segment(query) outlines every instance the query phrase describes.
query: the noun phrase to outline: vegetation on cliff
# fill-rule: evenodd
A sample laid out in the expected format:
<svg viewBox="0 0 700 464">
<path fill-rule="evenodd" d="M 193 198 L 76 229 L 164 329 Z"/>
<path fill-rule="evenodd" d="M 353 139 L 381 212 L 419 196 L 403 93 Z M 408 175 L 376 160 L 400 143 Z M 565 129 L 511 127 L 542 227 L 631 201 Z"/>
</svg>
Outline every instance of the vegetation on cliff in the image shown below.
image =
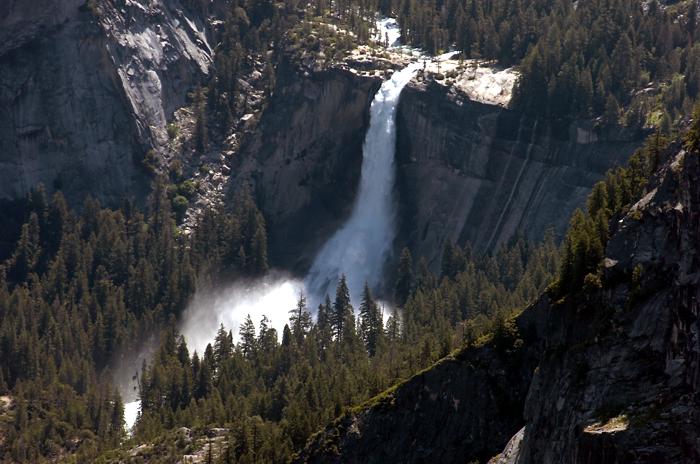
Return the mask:
<svg viewBox="0 0 700 464">
<path fill-rule="evenodd" d="M 523 65 L 515 105 L 529 117 L 601 117 L 605 125 L 658 123 L 660 128 L 624 168 L 615 168 L 594 188 L 585 211 L 575 212 L 561 252 L 551 233 L 539 245 L 517 239 L 490 255 L 476 255 L 469 245 L 445 244 L 440 275 L 433 275 L 425 260 L 402 251 L 395 284 L 395 305 L 388 316 L 367 287 L 360 302 L 351 302 L 344 282 L 317 308 L 308 308 L 303 294 L 280 335 L 265 317 L 257 326 L 249 317 L 243 325 L 239 342 L 224 326 L 203 353 L 192 352 L 174 327 L 195 290 L 234 275 L 256 276 L 268 270 L 266 222 L 251 193 L 243 187 L 230 197 L 230 208 L 207 208 L 189 236 L 178 229 L 197 188 L 172 162 L 168 181 L 158 178 L 145 214 L 129 204 L 107 209 L 89 198 L 80 211 L 70 209 L 59 191 L 50 201 L 40 187 L 9 215 L 20 228 L 0 269 L 0 454 L 9 461 L 165 461 L 193 450 L 173 430 L 183 426 L 201 438 L 216 428 L 223 438 L 218 449 L 208 448 L 208 459 L 223 462 L 288 462 L 316 430 L 359 403 L 377 409 L 393 402 L 396 389 L 381 393 L 464 346 L 498 353 L 498 362 L 489 377 L 500 388 L 486 393 L 510 401 L 500 372 L 524 358 L 523 337 L 511 317 L 546 290 L 558 300 L 605 287 L 604 252 L 617 223 L 643 194 L 649 177 L 659 165 L 674 123 L 681 121 L 700 91 L 700 56 L 694 2 L 632 4 L 616 0 L 583 2 L 518 0 L 512 2 L 446 1 L 315 2 L 307 9 L 296 2 L 232 2 L 220 29 L 214 68 L 210 79 L 192 93 L 192 149 L 200 154 L 228 138 L 238 117 L 254 107 L 248 76 L 256 75 L 257 109 L 275 92 L 276 68 L 286 50 L 334 57 L 369 39 L 376 10 L 399 17 L 405 42 L 436 52 L 455 44 L 469 57 Z M 153 357 L 139 372 L 142 413 L 130 438 L 123 429 L 123 403 L 113 382 L 111 369 L 154 333 L 159 342 Z M 697 155 L 700 139 L 697 112 L 683 144 L 692 155 Z M 144 443 L 165 451 L 147 456 L 133 446 Z M 463 359 L 463 351 L 437 364 L 439 368 Z M 184 7 L 207 10 L 207 3 L 191 0 Z M 151 172 L 159 173 L 152 155 L 144 163 Z M 491 367 L 485 357 L 473 372 Z M 638 285 L 642 277 L 636 270 L 629 278 Z M 177 139 L 179 127 L 171 126 L 167 133 Z"/>
</svg>

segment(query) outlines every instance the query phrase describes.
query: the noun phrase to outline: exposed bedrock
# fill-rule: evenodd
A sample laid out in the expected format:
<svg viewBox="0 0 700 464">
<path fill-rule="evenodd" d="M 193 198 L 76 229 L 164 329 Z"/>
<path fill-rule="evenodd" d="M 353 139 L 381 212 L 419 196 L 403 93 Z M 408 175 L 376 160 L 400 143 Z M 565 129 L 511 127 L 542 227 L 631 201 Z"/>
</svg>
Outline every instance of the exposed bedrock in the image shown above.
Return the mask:
<svg viewBox="0 0 700 464">
<path fill-rule="evenodd" d="M 416 256 L 425 256 L 436 271 L 439 267 L 442 247 L 447 240 L 462 243 L 470 242 L 479 251 L 491 250 L 520 233 L 530 240 L 539 240 L 550 226 L 561 237 L 575 208 L 583 206 L 591 188 L 611 166 L 622 165 L 643 140 L 640 133 L 621 129 L 598 132 L 590 124 L 529 122 L 511 110 L 474 101 L 443 86 L 413 82 L 402 93 L 397 118 L 397 196 L 400 233 L 396 249 L 407 244 Z M 288 63 L 279 69 L 277 91 L 253 134 L 249 134 L 240 153 L 236 179 L 252 178 L 269 224 L 272 256 L 276 264 L 304 272 L 321 244 L 350 212 L 359 179 L 363 140 L 368 123 L 369 105 L 381 79 L 335 68 L 313 73 Z"/>
<path fill-rule="evenodd" d="M 296 462 L 332 463 L 389 462 L 485 462 L 491 452 L 490 464 L 697 463 L 700 459 L 697 431 L 700 427 L 700 337 L 698 254 L 700 215 L 700 163 L 696 154 L 685 153 L 677 145 L 662 156 L 666 162 L 651 182 L 646 194 L 623 218 L 614 220 L 607 248 L 602 288 L 590 288 L 554 301 L 545 293 L 537 303 L 517 316 L 508 330 L 499 330 L 480 346 L 466 348 L 339 419 L 312 438 Z"/>
<path fill-rule="evenodd" d="M 240 183 L 242 178 L 252 179 L 259 202 L 268 222 L 271 254 L 276 264 L 304 272 L 318 249 L 351 211 L 359 180 L 362 158 L 362 145 L 369 122 L 369 106 L 382 80 L 378 78 L 360 77 L 348 71 L 334 68 L 320 72 L 308 73 L 289 63 L 283 63 L 278 71 L 279 81 L 274 96 L 261 118 L 256 131 L 248 136 L 242 147 L 234 181 Z"/>
<path fill-rule="evenodd" d="M 641 142 L 643 134 L 624 130 L 598 132 L 586 123 L 550 123 L 522 118 L 511 110 L 472 101 L 437 84 L 417 84 L 405 89 L 399 108 L 397 157 L 399 166 L 398 189 L 402 212 L 402 238 L 418 256 L 425 256 L 434 269 L 438 268 L 443 244 L 448 240 L 461 243 L 470 242 L 476 250 L 490 251 L 520 233 L 530 240 L 540 240 L 550 226 L 561 237 L 575 208 L 583 206 L 590 189 L 610 167 L 624 163 Z"/>
<path fill-rule="evenodd" d="M 28 190 L 42 182 L 50 190 L 58 187 L 75 203 L 88 194 L 114 204 L 126 196 L 141 200 L 148 190 L 149 178 L 140 164 L 146 152 L 163 144 L 167 139 L 165 127 L 174 110 L 185 104 L 187 92 L 209 72 L 212 49 L 208 42 L 209 27 L 208 12 L 187 10 L 178 0 L 124 0 L 110 1 L 50 0 L 28 1 L 11 0 L 0 7 L 0 199 L 12 199 L 24 196 Z M 223 0 L 218 0 L 210 5 L 212 13 Z"/>
</svg>

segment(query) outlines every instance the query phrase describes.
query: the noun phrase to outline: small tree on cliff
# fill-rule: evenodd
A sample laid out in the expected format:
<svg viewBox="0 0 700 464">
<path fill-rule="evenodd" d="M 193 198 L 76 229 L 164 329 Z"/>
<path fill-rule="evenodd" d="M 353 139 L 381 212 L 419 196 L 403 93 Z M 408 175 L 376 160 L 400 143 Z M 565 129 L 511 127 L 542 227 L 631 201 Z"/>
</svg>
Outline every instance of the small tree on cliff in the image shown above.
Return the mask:
<svg viewBox="0 0 700 464">
<path fill-rule="evenodd" d="M 693 119 L 690 127 L 685 137 L 684 142 L 684 148 L 688 151 L 692 153 L 700 153 L 700 104 L 698 104 L 695 109 L 693 115 Z"/>
<path fill-rule="evenodd" d="M 395 298 L 398 305 L 403 306 L 409 297 L 413 287 L 413 265 L 412 256 L 408 248 L 404 248 L 401 255 L 399 264 L 398 275 L 395 292 Z"/>
</svg>

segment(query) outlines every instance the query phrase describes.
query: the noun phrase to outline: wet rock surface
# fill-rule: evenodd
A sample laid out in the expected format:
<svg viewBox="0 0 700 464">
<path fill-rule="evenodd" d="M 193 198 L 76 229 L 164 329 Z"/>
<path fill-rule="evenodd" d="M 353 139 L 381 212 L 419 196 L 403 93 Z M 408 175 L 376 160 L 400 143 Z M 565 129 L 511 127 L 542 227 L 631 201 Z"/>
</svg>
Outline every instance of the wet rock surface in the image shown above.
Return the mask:
<svg viewBox="0 0 700 464">
<path fill-rule="evenodd" d="M 275 94 L 260 119 L 254 132 L 244 137 L 240 150 L 231 164 L 233 185 L 251 181 L 268 223 L 271 255 L 284 267 L 305 270 L 318 248 L 351 210 L 357 187 L 362 160 L 362 146 L 369 119 L 369 107 L 382 78 L 358 76 L 346 70 L 333 68 L 323 71 L 310 73 L 289 62 L 282 63 L 278 72 L 279 80 Z"/>
<path fill-rule="evenodd" d="M 623 164 L 642 141 L 644 134 L 622 130 L 596 131 L 590 123 L 574 123 L 558 126 L 546 122 L 528 123 L 502 105 L 480 103 L 447 82 L 436 81 L 430 71 L 425 74 L 419 71 L 418 76 L 403 92 L 397 117 L 397 193 L 400 232 L 397 249 L 407 244 L 415 256 L 426 256 L 434 269 L 439 269 L 442 248 L 446 241 L 469 243 L 478 251 L 492 250 L 519 234 L 538 241 L 551 226 L 561 236 L 574 209 L 582 206 L 593 184 L 612 166 Z M 362 52 L 363 65 L 355 68 L 356 55 L 321 71 L 291 63 L 280 66 L 277 73 L 280 78 L 275 94 L 250 135 L 242 137 L 243 143 L 231 166 L 233 183 L 252 182 L 270 226 L 272 255 L 280 265 L 305 272 L 317 249 L 349 213 L 359 178 L 364 136 L 368 122 L 370 101 L 386 74 L 391 74 L 393 65 L 408 63 L 408 56 L 398 56 L 395 63 L 381 54 Z"/>
</svg>

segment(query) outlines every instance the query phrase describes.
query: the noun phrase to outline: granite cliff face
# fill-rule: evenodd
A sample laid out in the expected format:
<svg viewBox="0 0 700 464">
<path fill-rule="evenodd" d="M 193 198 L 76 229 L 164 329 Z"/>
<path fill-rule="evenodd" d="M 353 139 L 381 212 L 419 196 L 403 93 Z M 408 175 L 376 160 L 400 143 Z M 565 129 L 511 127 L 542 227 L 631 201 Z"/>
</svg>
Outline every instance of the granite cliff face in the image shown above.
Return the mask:
<svg viewBox="0 0 700 464">
<path fill-rule="evenodd" d="M 603 285 L 554 301 L 544 294 L 537 303 L 520 314 L 509 328 L 477 347 L 470 347 L 411 379 L 374 402 L 346 415 L 313 438 L 297 461 L 301 462 L 369 462 L 390 452 L 392 462 L 484 462 L 492 452 L 491 464 L 525 463 L 694 463 L 700 461 L 700 330 L 698 258 L 700 238 L 700 194 L 697 189 L 700 173 L 698 154 L 689 154 L 675 146 L 665 155 L 668 161 L 648 186 L 647 193 L 624 217 L 615 219 L 612 237 L 607 246 Z M 485 432 L 483 437 L 474 432 L 476 424 Z"/>
<path fill-rule="evenodd" d="M 526 425 L 517 463 L 593 463 L 660 462 L 691 463 L 700 462 L 700 329 L 698 257 L 700 238 L 700 193 L 697 188 L 700 172 L 698 153 L 688 153 L 676 148 L 670 161 L 657 175 L 646 194 L 620 222 L 607 248 L 604 290 L 587 295 L 586 301 L 566 301 L 549 316 L 551 329 L 545 338 L 545 349 L 523 410 Z"/>
<path fill-rule="evenodd" d="M 43 0 L 36 2 L 5 1 L 0 11 L 0 199 L 18 199 L 39 183 L 62 190 L 71 201 L 80 202 L 88 193 L 112 204 L 127 196 L 139 200 L 148 193 L 149 177 L 141 162 L 150 149 L 161 150 L 168 142 L 166 126 L 175 111 L 187 104 L 187 92 L 206 78 L 212 63 L 214 26 L 225 10 L 227 0 L 217 0 L 195 10 L 182 0 L 120 1 Z M 537 240 L 550 225 L 563 232 L 571 211 L 582 203 L 592 184 L 612 165 L 621 163 L 638 143 L 638 137 L 618 133 L 597 135 L 581 127 L 554 128 L 550 125 L 525 123 L 509 110 L 469 100 L 466 95 L 437 84 L 416 83 L 405 90 L 398 115 L 398 196 L 401 229 L 397 246 L 409 245 L 415 256 L 426 256 L 435 269 L 445 240 L 471 242 L 478 250 L 490 250 L 519 232 Z M 264 112 L 241 138 L 241 146 L 231 164 L 230 185 L 251 180 L 269 223 L 271 255 L 275 264 L 304 272 L 319 247 L 351 209 L 360 170 L 363 138 L 367 127 L 370 102 L 390 61 L 363 62 L 363 67 L 337 66 L 322 69 L 297 63 L 290 54 L 277 63 L 277 87 Z"/>
<path fill-rule="evenodd" d="M 275 94 L 253 133 L 248 135 L 234 166 L 234 185 L 248 178 L 253 181 L 259 202 L 268 222 L 271 255 L 283 266 L 302 270 L 309 265 L 319 247 L 351 210 L 360 174 L 363 140 L 369 121 L 369 106 L 382 80 L 378 77 L 360 77 L 347 70 L 332 68 L 322 71 L 310 72 L 286 60 L 277 71 L 279 78 Z"/>
<path fill-rule="evenodd" d="M 505 107 L 471 101 L 465 94 L 429 80 L 412 83 L 402 94 L 397 119 L 397 187 L 400 233 L 396 249 L 407 244 L 415 256 L 425 256 L 434 269 L 439 269 L 442 247 L 446 241 L 469 243 L 479 251 L 491 250 L 518 234 L 538 241 L 551 226 L 561 236 L 574 209 L 583 205 L 591 188 L 610 167 L 623 164 L 641 142 L 643 134 L 614 129 L 600 134 L 582 123 L 557 126 L 550 123 L 529 123 Z M 332 68 L 320 72 L 290 65 L 277 71 L 281 79 L 274 98 L 241 151 L 235 179 L 252 178 L 271 229 L 271 255 L 282 265 L 304 272 L 318 247 L 350 210 L 359 176 L 364 134 L 368 123 L 369 105 L 380 82 L 379 72 L 366 77 L 361 71 Z"/>
<path fill-rule="evenodd" d="M 141 199 L 147 191 L 149 180 L 140 163 L 148 149 L 158 149 L 167 139 L 165 127 L 174 110 L 185 104 L 187 91 L 207 74 L 212 61 L 211 30 L 208 16 L 217 14 L 225 0 L 211 2 L 209 11 L 190 11 L 177 0 L 157 0 L 153 1 L 53 0 L 26 1 L 12 0 L 0 6 L 0 199 L 20 198 L 31 188 L 42 182 L 50 189 L 61 188 L 70 200 L 78 201 L 88 193 L 113 204 L 125 196 Z"/>
<path fill-rule="evenodd" d="M 425 256 L 436 269 L 439 265 L 440 254 L 445 241 L 469 243 L 478 251 L 491 251 L 517 234 L 538 241 L 551 226 L 560 237 L 567 228 L 569 218 L 574 209 L 583 205 L 590 189 L 610 167 L 623 164 L 641 141 L 643 134 L 618 130 L 597 133 L 590 124 L 564 123 L 559 124 L 527 120 L 509 109 L 468 100 L 464 94 L 448 90 L 445 86 L 433 83 L 415 85 L 406 89 L 399 108 L 397 157 L 399 165 L 399 196 L 403 212 L 403 239 L 417 256 Z"/>
</svg>

